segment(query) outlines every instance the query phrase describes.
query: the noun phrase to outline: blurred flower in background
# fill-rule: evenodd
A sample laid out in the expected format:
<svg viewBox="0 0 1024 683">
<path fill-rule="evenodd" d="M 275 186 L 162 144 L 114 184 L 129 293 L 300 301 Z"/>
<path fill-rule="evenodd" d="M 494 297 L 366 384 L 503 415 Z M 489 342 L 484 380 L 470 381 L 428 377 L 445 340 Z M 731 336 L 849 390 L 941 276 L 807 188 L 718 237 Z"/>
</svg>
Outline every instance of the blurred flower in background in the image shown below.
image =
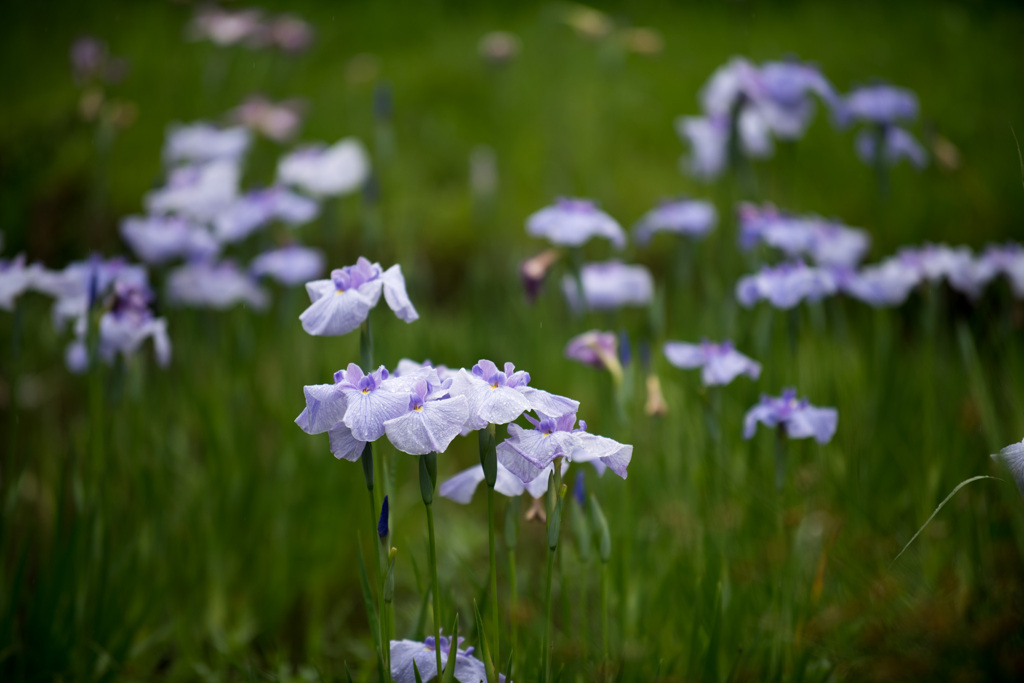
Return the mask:
<svg viewBox="0 0 1024 683">
<path fill-rule="evenodd" d="M 613 310 L 627 306 L 647 306 L 654 296 L 654 280 L 649 270 L 643 265 L 628 265 L 616 260 L 606 262 L 585 264 L 578 279 L 582 282 L 585 307 L 591 310 Z M 577 310 L 581 309 L 581 303 L 577 278 L 568 274 L 563 277 L 562 286 L 563 292 L 571 307 Z"/>
<path fill-rule="evenodd" d="M 304 106 L 297 100 L 286 100 L 275 103 L 260 95 L 252 95 L 240 105 L 229 113 L 229 119 L 234 122 L 277 142 L 284 142 L 295 137 L 302 123 Z"/>
<path fill-rule="evenodd" d="M 545 238 L 557 246 L 581 246 L 596 236 L 607 239 L 618 249 L 622 249 L 626 243 L 625 232 L 616 220 L 598 208 L 596 202 L 586 199 L 559 198 L 555 204 L 540 210 L 528 217 L 526 224 L 526 231 L 530 236 Z"/>
<path fill-rule="evenodd" d="M 725 341 L 719 344 L 705 340 L 698 344 L 693 344 L 671 341 L 664 343 L 663 350 L 665 357 L 673 366 L 684 369 L 702 368 L 702 381 L 705 386 L 726 385 L 730 383 L 737 377 L 744 374 L 753 380 L 757 380 L 761 373 L 761 365 L 735 349 L 731 341 Z"/>
<path fill-rule="evenodd" d="M 517 57 L 521 48 L 521 42 L 515 34 L 505 31 L 493 31 L 484 35 L 480 40 L 478 47 L 479 54 L 490 64 L 499 66 L 509 63 Z"/>
<path fill-rule="evenodd" d="M 643 216 L 633 227 L 634 240 L 641 245 L 648 244 L 657 232 L 664 232 L 690 236 L 696 238 L 705 237 L 718 223 L 718 214 L 714 204 L 708 201 L 682 198 L 673 200 L 666 200 Z"/>
<path fill-rule="evenodd" d="M 800 439 L 812 437 L 819 443 L 824 444 L 831 440 L 837 428 L 838 414 L 836 408 L 821 408 L 813 406 L 805 399 L 797 399 L 795 389 L 786 389 L 780 397 L 762 396 L 760 402 L 748 411 L 744 419 L 743 437 L 748 440 L 754 436 L 757 424 L 761 423 L 768 427 L 783 427 L 785 436 L 794 439 Z"/>
<path fill-rule="evenodd" d="M 254 278 L 242 270 L 232 261 L 222 261 L 218 263 L 207 261 L 197 261 L 179 267 L 169 272 L 167 282 L 168 300 L 174 304 L 223 310 L 240 303 L 257 310 L 263 310 L 268 305 L 268 297 L 266 291 L 259 287 Z"/>
<path fill-rule="evenodd" d="M 363 144 L 354 138 L 344 138 L 330 147 L 320 144 L 303 146 L 283 157 L 278 164 L 277 175 L 279 182 L 296 187 L 316 197 L 334 196 L 352 193 L 364 185 L 370 173 L 370 161 Z"/>
</svg>

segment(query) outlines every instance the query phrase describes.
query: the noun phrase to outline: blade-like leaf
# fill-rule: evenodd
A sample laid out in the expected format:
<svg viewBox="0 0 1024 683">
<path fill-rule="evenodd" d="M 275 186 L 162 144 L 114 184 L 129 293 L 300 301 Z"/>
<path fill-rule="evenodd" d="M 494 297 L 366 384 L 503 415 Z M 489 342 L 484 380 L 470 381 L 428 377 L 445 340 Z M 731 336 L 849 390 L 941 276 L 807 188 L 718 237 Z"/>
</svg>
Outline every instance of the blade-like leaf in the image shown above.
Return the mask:
<svg viewBox="0 0 1024 683">
<path fill-rule="evenodd" d="M 377 657 L 377 663 L 379 676 L 382 681 L 388 680 L 384 665 L 382 645 L 379 638 L 380 631 L 378 617 L 374 600 L 368 579 L 361 546 L 361 534 L 357 534 L 357 540 L 360 580 L 363 596 L 371 631 L 374 635 L 374 641 Z"/>
<path fill-rule="evenodd" d="M 447 661 L 441 679 L 442 683 L 454 683 L 456 666 L 458 642 L 458 614 L 456 613 L 452 631 Z M 440 648 L 440 642 L 435 645 Z"/>
<path fill-rule="evenodd" d="M 422 678 L 417 665 L 414 658 L 413 660 L 413 667 L 415 682 L 418 683 L 423 683 Z"/>
<path fill-rule="evenodd" d="M 923 531 L 950 499 L 962 488 L 968 484 L 983 479 L 993 479 L 1001 481 L 999 478 L 986 475 L 979 475 L 960 482 L 952 491 L 938 506 L 920 529 L 914 535 L 890 564 L 890 568 L 895 563 Z"/>
</svg>

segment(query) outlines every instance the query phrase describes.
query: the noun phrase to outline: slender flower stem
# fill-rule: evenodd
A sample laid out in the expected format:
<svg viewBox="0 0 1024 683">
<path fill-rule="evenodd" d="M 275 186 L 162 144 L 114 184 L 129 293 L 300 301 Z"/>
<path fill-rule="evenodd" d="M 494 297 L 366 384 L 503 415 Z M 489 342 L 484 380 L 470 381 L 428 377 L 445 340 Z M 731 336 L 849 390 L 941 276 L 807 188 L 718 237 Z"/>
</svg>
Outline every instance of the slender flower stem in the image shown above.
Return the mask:
<svg viewBox="0 0 1024 683">
<path fill-rule="evenodd" d="M 419 456 L 419 473 L 421 496 L 425 505 L 428 525 L 429 543 L 429 552 L 432 578 L 433 612 L 437 676 L 439 681 L 442 677 L 442 669 L 440 647 L 441 616 L 440 611 L 440 594 L 437 564 L 436 542 L 432 506 L 434 490 L 436 483 L 436 452 Z"/>
<path fill-rule="evenodd" d="M 488 507 L 488 519 L 490 566 L 490 589 L 492 621 L 492 632 L 491 636 L 492 644 L 490 654 L 495 666 L 500 666 L 499 649 L 499 619 L 497 589 L 497 576 L 494 519 L 494 490 L 491 486 L 487 488 Z"/>
<path fill-rule="evenodd" d="M 514 549 L 508 551 L 510 592 L 511 592 L 510 600 L 511 624 L 511 656 L 515 657 L 518 650 L 518 593 L 516 573 L 516 553 Z M 496 661 L 496 666 L 500 663 Z"/>
<path fill-rule="evenodd" d="M 440 634 L 441 630 L 439 578 L 437 569 L 436 546 L 432 505 L 426 504 L 429 538 L 429 545 L 432 583 L 435 641 L 436 664 L 439 678 L 442 671 L 440 648 Z"/>
<path fill-rule="evenodd" d="M 545 621 L 543 635 L 543 659 L 545 668 L 544 683 L 550 683 L 551 679 L 551 630 L 552 626 L 551 609 L 551 603 L 553 576 L 555 554 L 556 548 L 549 548 L 546 571 L 545 588 Z"/>
<path fill-rule="evenodd" d="M 601 619 L 602 641 L 602 660 L 605 671 L 605 679 L 609 681 L 611 680 L 609 653 L 609 629 L 608 606 L 609 574 L 608 562 L 602 562 L 601 585 Z"/>
</svg>

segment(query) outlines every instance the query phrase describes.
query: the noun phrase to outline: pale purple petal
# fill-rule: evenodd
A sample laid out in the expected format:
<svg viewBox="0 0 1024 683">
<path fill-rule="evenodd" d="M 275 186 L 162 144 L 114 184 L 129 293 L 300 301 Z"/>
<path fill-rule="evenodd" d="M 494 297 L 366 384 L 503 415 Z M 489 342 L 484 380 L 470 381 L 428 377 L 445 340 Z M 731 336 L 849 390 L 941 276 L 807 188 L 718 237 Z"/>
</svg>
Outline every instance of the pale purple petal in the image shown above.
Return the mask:
<svg viewBox="0 0 1024 683">
<path fill-rule="evenodd" d="M 460 472 L 442 483 L 439 488 L 439 495 L 461 504 L 468 504 L 471 500 L 475 491 L 481 482 L 485 481 L 485 477 L 482 465 L 476 465 Z"/>
<path fill-rule="evenodd" d="M 419 318 L 418 314 L 408 296 L 404 278 L 402 274 L 400 265 L 395 264 L 381 275 L 385 300 L 388 305 L 396 314 L 399 318 L 408 323 L 415 321 Z"/>
<path fill-rule="evenodd" d="M 775 427 L 778 423 L 778 419 L 775 411 L 770 405 L 758 404 L 751 408 L 746 414 L 744 418 L 743 439 L 749 439 L 754 436 L 758 422 L 762 423 L 769 427 Z"/>
<path fill-rule="evenodd" d="M 305 331 L 314 336 L 334 336 L 346 334 L 358 328 L 366 318 L 376 302 L 355 288 L 321 297 L 302 313 L 299 318 Z"/>
<path fill-rule="evenodd" d="M 352 431 L 355 438 L 365 442 L 375 441 L 385 433 L 385 423 L 403 414 L 407 409 L 409 401 L 408 395 L 381 390 L 365 391 L 347 389 L 343 390 L 348 405 L 342 422 Z"/>
<path fill-rule="evenodd" d="M 353 462 L 359 460 L 361 456 L 366 443 L 355 438 L 351 430 L 342 423 L 338 423 L 328 431 L 329 440 L 331 453 L 337 458 Z"/>
<path fill-rule="evenodd" d="M 819 408 L 812 406 L 806 406 L 795 411 L 786 422 L 786 433 L 788 437 L 797 439 L 813 437 L 816 441 L 822 444 L 828 443 L 834 435 L 837 428 L 838 416 L 837 410 L 833 408 Z"/>
<path fill-rule="evenodd" d="M 993 459 L 1001 460 L 1010 472 L 1016 483 L 1020 492 L 1024 497 L 1024 442 L 1012 444 L 1004 448 L 997 454 L 992 455 Z"/>
<path fill-rule="evenodd" d="M 669 341 L 664 344 L 663 349 L 664 354 L 669 363 L 676 367 L 684 369 L 690 369 L 703 366 L 706 360 L 707 354 L 705 348 L 701 345 Z"/>
<path fill-rule="evenodd" d="M 384 425 L 388 438 L 397 449 L 407 453 L 417 455 L 433 452 L 440 453 L 445 451 L 453 439 L 459 435 L 468 416 L 468 406 L 465 397 L 454 398 L 425 402 L 419 410 L 411 410 L 396 418 L 387 421 Z"/>
<path fill-rule="evenodd" d="M 303 421 L 295 420 L 307 434 L 317 434 L 325 432 L 342 421 L 347 409 L 347 403 L 344 392 L 335 384 L 322 384 L 318 385 L 308 385 L 304 387 L 306 407 L 300 417 Z"/>
</svg>

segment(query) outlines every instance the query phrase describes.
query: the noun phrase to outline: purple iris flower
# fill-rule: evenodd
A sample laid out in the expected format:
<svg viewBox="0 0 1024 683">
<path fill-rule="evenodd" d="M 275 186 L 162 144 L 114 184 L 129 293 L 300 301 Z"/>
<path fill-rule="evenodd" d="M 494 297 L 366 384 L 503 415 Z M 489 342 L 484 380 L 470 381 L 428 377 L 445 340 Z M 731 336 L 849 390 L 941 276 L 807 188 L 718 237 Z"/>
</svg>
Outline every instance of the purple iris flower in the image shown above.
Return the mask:
<svg viewBox="0 0 1024 683">
<path fill-rule="evenodd" d="M 912 121 L 917 118 L 919 109 L 918 98 L 912 90 L 884 84 L 877 84 L 855 89 L 844 98 L 839 113 L 840 120 L 844 123 L 856 121 L 891 127 L 901 121 Z"/>
<path fill-rule="evenodd" d="M 307 223 L 315 218 L 319 212 L 319 204 L 314 200 L 295 193 L 283 187 L 272 187 L 267 189 L 251 191 L 233 201 L 215 216 L 213 222 L 217 239 L 225 243 L 232 243 L 244 239 L 254 232 L 275 220 L 280 220 L 291 228 Z"/>
<path fill-rule="evenodd" d="M 743 435 L 745 439 L 753 438 L 758 422 L 770 427 L 783 426 L 785 435 L 789 438 L 798 439 L 813 437 L 818 443 L 825 444 L 831 440 L 837 428 L 838 414 L 835 408 L 821 408 L 810 405 L 807 400 L 797 400 L 795 389 L 786 389 L 780 397 L 771 397 L 763 395 L 759 403 L 750 409 L 745 416 Z"/>
<path fill-rule="evenodd" d="M 302 52 L 309 48 L 313 41 L 314 33 L 312 26 L 307 22 L 293 15 L 282 14 L 275 17 L 267 27 L 270 43 L 285 52 L 291 54 Z"/>
<path fill-rule="evenodd" d="M 274 103 L 264 97 L 256 95 L 248 98 L 238 107 L 231 112 L 231 119 L 235 122 L 278 142 L 282 142 L 293 138 L 297 133 L 302 121 L 302 104 L 294 100 L 285 101 Z"/>
<path fill-rule="evenodd" d="M 611 370 L 613 366 L 620 366 L 618 359 L 618 339 L 616 333 L 594 330 L 590 330 L 571 339 L 566 346 L 564 353 L 565 357 L 601 369 Z"/>
<path fill-rule="evenodd" d="M 251 39 L 263 30 L 263 19 L 259 10 L 239 10 L 235 11 L 225 10 L 218 7 L 203 7 L 198 10 L 192 20 L 188 33 L 193 39 L 202 40 L 208 40 L 222 47 L 238 44 Z"/>
<path fill-rule="evenodd" d="M 165 263 L 176 258 L 197 259 L 206 259 L 215 257 L 220 252 L 220 245 L 208 229 L 200 224 L 178 216 L 156 215 L 158 216 L 129 216 L 122 221 L 120 228 L 122 237 L 136 255 L 144 262 L 155 265 Z"/>
<path fill-rule="evenodd" d="M 444 380 L 450 378 L 454 378 L 458 371 L 453 371 L 443 364 L 437 365 L 432 364 L 431 360 L 426 360 L 421 363 L 407 358 L 402 358 L 398 362 L 392 375 L 395 377 L 407 377 L 411 375 L 422 376 L 422 374 L 432 369 L 436 372 L 440 380 Z"/>
<path fill-rule="evenodd" d="M 780 211 L 770 204 L 759 207 L 748 203 L 742 203 L 738 210 L 740 226 L 740 246 L 745 249 L 750 249 L 759 244 L 764 244 L 778 249 L 791 258 L 803 255 L 810 256 L 818 265 L 853 267 L 862 260 L 870 245 L 870 238 L 864 230 L 849 227 L 837 222 L 829 221 L 813 215 L 799 216 Z"/>
<path fill-rule="evenodd" d="M 152 292 L 145 286 L 118 280 L 114 285 L 113 294 L 106 310 L 100 318 L 98 353 L 105 362 L 112 363 L 118 353 L 124 356 L 134 355 L 147 339 L 152 339 L 158 364 L 165 368 L 170 361 L 171 349 L 166 320 L 162 318 L 155 318 L 151 310 Z M 85 340 L 85 325 L 76 325 L 77 338 L 68 349 L 65 359 L 71 372 L 81 372 L 87 369 L 88 359 Z"/>
<path fill-rule="evenodd" d="M 897 126 L 885 126 L 882 132 L 882 151 L 878 149 L 879 136 L 876 132 L 870 129 L 861 130 L 857 135 L 855 144 L 858 155 L 864 163 L 871 165 L 877 163 L 879 152 L 886 165 L 893 166 L 905 159 L 918 169 L 922 168 L 927 164 L 928 156 L 926 151 L 910 132 Z"/>
<path fill-rule="evenodd" d="M 502 372 L 491 360 L 481 359 L 471 370 L 461 369 L 454 375 L 450 390 L 451 397 L 465 396 L 469 409 L 469 415 L 464 427 L 465 433 L 485 428 L 490 424 L 506 424 L 516 419 L 524 412 L 530 410 L 552 415 L 560 415 L 577 412 L 579 405 L 578 401 L 552 394 L 529 386 L 530 376 L 528 372 L 516 370 L 512 363 L 505 363 Z"/>
<path fill-rule="evenodd" d="M 579 247 L 595 237 L 609 239 L 616 249 L 622 249 L 626 243 L 626 235 L 619 223 L 609 215 L 599 209 L 594 201 L 585 199 L 559 198 L 554 205 L 544 208 L 528 217 L 526 224 L 526 230 L 529 235 L 546 239 L 558 246 Z"/>
<path fill-rule="evenodd" d="M 26 259 L 22 253 L 10 260 L 0 259 L 0 309 L 11 311 L 14 307 L 15 300 L 24 292 L 36 286 L 39 275 L 43 272 L 41 267 L 37 263 L 26 267 Z"/>
<path fill-rule="evenodd" d="M 606 467 L 625 480 L 627 476 L 627 468 L 632 456 L 633 447 L 586 431 L 586 423 L 581 421 L 579 428 L 575 428 L 576 413 L 554 418 L 539 414 L 540 420 L 525 416 L 535 429 L 524 429 L 515 424 L 508 425 L 509 437 L 497 447 L 498 461 L 522 481 L 527 484 L 535 480 L 557 458 L 562 457 L 571 462 L 592 462 L 602 474 Z"/>
<path fill-rule="evenodd" d="M 954 250 L 954 263 L 947 275 L 947 281 L 952 288 L 973 300 L 977 299 L 985 288 L 999 273 L 999 269 L 989 259 L 982 256 L 976 257 L 968 247 L 961 247 Z"/>
<path fill-rule="evenodd" d="M 256 278 L 267 276 L 287 286 L 294 286 L 308 281 L 322 274 L 325 267 L 325 258 L 321 250 L 293 244 L 266 252 L 256 257 L 250 264 L 249 271 Z"/>
<path fill-rule="evenodd" d="M 997 454 L 990 456 L 994 459 L 999 460 L 1008 468 L 1016 483 L 1020 492 L 1024 497 L 1024 441 L 1012 444 L 1004 448 Z"/>
<path fill-rule="evenodd" d="M 262 310 L 267 306 L 268 298 L 266 291 L 262 289 L 252 277 L 240 269 L 231 261 L 214 262 L 198 261 L 180 266 L 169 273 L 167 282 L 168 300 L 175 304 L 223 310 L 240 303 L 247 305 L 256 310 Z"/>
<path fill-rule="evenodd" d="M 148 288 L 148 275 L 144 267 L 129 263 L 120 257 L 104 259 L 96 254 L 84 261 L 72 262 L 61 271 L 50 271 L 39 268 L 34 275 L 34 289 L 55 298 L 53 316 L 55 326 L 60 329 L 70 320 L 75 321 L 75 326 L 84 334 L 90 307 L 101 301 L 116 282 Z"/>
<path fill-rule="evenodd" d="M 442 667 L 446 667 L 451 643 L 449 637 L 441 636 L 440 643 L 436 644 L 433 636 L 428 636 L 424 642 L 408 640 L 395 640 L 390 643 L 391 676 L 396 683 L 415 683 L 416 679 L 413 665 L 423 681 L 440 680 L 441 676 L 437 670 L 435 649 L 440 649 Z M 472 656 L 473 647 L 462 649 L 461 645 L 464 639 L 460 637 L 456 645 L 454 678 L 461 683 L 478 683 L 487 682 L 486 667 L 481 661 Z M 505 680 L 505 675 L 499 674 L 499 683 Z"/>
<path fill-rule="evenodd" d="M 145 197 L 146 209 L 151 213 L 176 213 L 201 221 L 209 221 L 232 204 L 238 193 L 240 170 L 235 162 L 223 159 L 206 163 L 180 167 L 171 171 L 168 182 L 164 187 L 150 192 Z"/>
<path fill-rule="evenodd" d="M 843 292 L 875 307 L 899 306 L 906 300 L 910 293 L 921 281 L 919 273 L 897 258 L 891 258 L 874 265 L 866 266 L 842 279 L 840 285 Z"/>
<path fill-rule="evenodd" d="M 495 491 L 510 498 L 519 497 L 526 491 L 535 500 L 544 496 L 548 486 L 548 477 L 554 467 L 553 463 L 543 470 L 530 482 L 525 484 L 500 462 L 498 461 Z M 485 477 L 482 465 L 475 465 L 453 476 L 441 484 L 439 490 L 440 495 L 461 504 L 469 504 L 480 483 L 484 481 Z M 561 467 L 563 477 L 569 466 L 569 462 L 563 461 Z"/>
<path fill-rule="evenodd" d="M 383 365 L 367 376 L 355 363 L 335 373 L 333 383 L 304 386 L 306 407 L 294 421 L 308 434 L 328 433 L 332 452 L 337 458 L 353 461 L 358 460 L 366 443 L 378 439 L 386 433 L 385 422 L 406 413 L 415 385 L 421 381 L 436 384 L 441 384 L 434 367 L 420 366 L 399 377 L 390 375 Z"/>
<path fill-rule="evenodd" d="M 1014 243 L 1009 243 L 1005 245 L 990 246 L 982 256 L 995 270 L 997 274 L 1001 273 L 1008 278 L 1014 295 L 1019 298 L 1024 298 L 1024 247 Z"/>
<path fill-rule="evenodd" d="M 816 301 L 837 292 L 837 284 L 831 272 L 820 268 L 813 268 L 800 261 L 782 263 L 774 267 L 765 267 L 759 273 L 741 278 L 736 287 L 736 295 L 739 302 L 746 307 L 753 306 L 758 300 L 767 299 L 775 308 L 786 309 L 792 308 L 804 300 Z"/>
<path fill-rule="evenodd" d="M 683 169 L 694 177 L 704 180 L 713 180 L 723 173 L 728 165 L 731 129 L 729 115 L 710 115 L 702 117 L 678 117 L 675 123 L 677 134 L 690 145 L 691 155 L 682 159 Z M 745 156 L 752 158 L 770 157 L 774 150 L 768 124 L 756 109 L 745 109 L 740 113 L 737 128 L 739 135 L 739 146 Z"/>
<path fill-rule="evenodd" d="M 896 257 L 904 267 L 915 274 L 919 281 L 937 282 L 945 278 L 954 289 L 972 298 L 977 298 L 981 291 L 1000 271 L 988 258 L 975 259 L 970 249 L 962 246 L 954 248 L 944 244 L 933 244 L 927 243 L 919 247 L 908 247 L 900 250 Z"/>
<path fill-rule="evenodd" d="M 205 122 L 198 122 L 190 125 L 172 125 L 168 131 L 163 153 L 165 162 L 169 164 L 187 163 L 199 163 L 225 159 L 239 163 L 248 149 L 251 141 L 249 130 L 241 127 L 224 128 Z"/>
<path fill-rule="evenodd" d="M 296 187 L 316 197 L 338 196 L 351 193 L 361 188 L 369 176 L 370 168 L 369 158 L 361 142 L 353 138 L 345 138 L 330 147 L 321 144 L 302 147 L 283 157 L 278 164 L 277 173 L 278 181 L 284 184 Z"/>
<path fill-rule="evenodd" d="M 717 225 L 718 215 L 715 206 L 710 202 L 702 200 L 679 199 L 664 202 L 644 215 L 633 228 L 634 238 L 637 243 L 642 245 L 647 244 L 656 233 L 663 232 L 691 236 L 697 238 L 706 236 Z"/>
<path fill-rule="evenodd" d="M 606 262 L 585 264 L 582 270 L 581 276 L 587 309 L 595 310 L 613 310 L 626 306 L 647 306 L 653 297 L 654 289 L 653 278 L 649 270 L 641 265 L 628 265 L 616 260 Z M 578 310 L 580 306 L 577 278 L 567 274 L 562 281 L 563 292 L 571 307 Z"/>
<path fill-rule="evenodd" d="M 448 392 L 454 380 L 448 379 L 441 382 L 421 378 L 405 396 L 407 400 L 405 411 L 400 415 L 386 421 L 384 425 L 389 440 L 398 450 L 415 455 L 444 452 L 455 437 L 462 433 L 465 423 L 469 416 L 469 408 L 465 396 L 451 397 Z"/>
<path fill-rule="evenodd" d="M 379 263 L 372 263 L 360 256 L 355 265 L 333 270 L 329 279 L 315 280 L 307 283 L 306 288 L 312 303 L 300 316 L 303 328 L 307 333 L 317 336 L 333 336 L 346 334 L 359 327 L 378 302 L 382 292 L 388 305 L 401 320 L 411 323 L 419 317 L 408 296 L 400 266 L 396 264 L 384 272 Z"/>
<path fill-rule="evenodd" d="M 676 367 L 686 369 L 702 367 L 702 380 L 705 386 L 727 385 L 740 375 L 744 374 L 754 380 L 759 378 L 761 371 L 761 365 L 735 349 L 731 341 L 726 341 L 719 344 L 704 340 L 700 345 L 678 342 L 666 342 L 663 348 L 667 360 Z"/>
</svg>

